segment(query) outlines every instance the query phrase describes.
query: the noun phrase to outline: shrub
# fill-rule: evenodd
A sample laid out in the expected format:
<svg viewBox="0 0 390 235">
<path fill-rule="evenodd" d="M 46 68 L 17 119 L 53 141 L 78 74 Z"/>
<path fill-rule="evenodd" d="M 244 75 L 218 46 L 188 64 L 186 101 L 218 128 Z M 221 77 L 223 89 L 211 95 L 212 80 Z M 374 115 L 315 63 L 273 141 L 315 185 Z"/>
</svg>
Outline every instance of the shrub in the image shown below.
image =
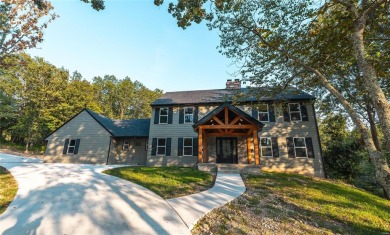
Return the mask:
<svg viewBox="0 0 390 235">
<path fill-rule="evenodd" d="M 326 168 L 327 173 L 330 178 L 341 179 L 345 180 L 350 181 L 358 175 L 361 171 L 361 164 L 363 159 L 367 157 L 367 153 L 363 149 L 357 139 L 348 138 L 342 141 L 338 141 L 330 142 L 329 144 L 324 152 L 324 164 Z"/>
</svg>

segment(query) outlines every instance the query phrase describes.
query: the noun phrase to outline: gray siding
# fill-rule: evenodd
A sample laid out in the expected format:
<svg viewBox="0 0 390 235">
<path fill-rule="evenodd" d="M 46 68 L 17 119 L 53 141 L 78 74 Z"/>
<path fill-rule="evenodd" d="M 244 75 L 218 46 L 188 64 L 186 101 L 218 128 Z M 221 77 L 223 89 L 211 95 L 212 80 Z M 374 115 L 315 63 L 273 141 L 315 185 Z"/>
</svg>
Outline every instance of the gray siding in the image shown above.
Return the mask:
<svg viewBox="0 0 390 235">
<path fill-rule="evenodd" d="M 261 132 L 259 132 L 259 137 L 278 137 L 279 154 L 279 158 L 272 158 L 262 157 L 260 158 L 262 169 L 266 170 L 289 171 L 305 174 L 314 175 L 320 177 L 324 177 L 324 173 L 322 165 L 322 161 L 313 108 L 311 103 L 305 103 L 310 121 L 290 122 L 284 122 L 283 117 L 282 104 L 275 105 L 275 114 L 276 122 L 264 122 L 265 126 Z M 177 155 L 178 138 L 187 137 L 197 137 L 197 133 L 193 131 L 192 124 L 179 124 L 179 109 L 175 107 L 173 111 L 173 124 L 155 124 L 151 121 L 149 137 L 149 149 L 147 159 L 147 164 L 152 165 L 194 165 L 197 161 L 197 157 L 182 157 Z M 286 137 L 312 137 L 315 159 L 305 158 L 288 158 L 286 142 Z M 172 138 L 171 151 L 171 156 L 151 156 L 151 146 L 153 138 L 168 138 Z M 247 151 L 245 138 L 238 138 L 238 145 L 239 163 L 247 163 Z M 216 158 L 215 143 L 215 137 L 209 137 L 207 143 L 207 152 L 208 162 L 215 162 Z M 199 120 L 217 107 L 218 106 L 199 106 Z M 251 115 L 251 107 L 246 105 L 237 107 Z M 151 120 L 154 120 L 154 107 L 153 110 Z"/>
<path fill-rule="evenodd" d="M 110 152 L 110 156 L 107 164 L 132 164 L 145 165 L 146 161 L 147 149 L 146 151 L 147 138 L 113 138 L 111 144 Z M 123 149 L 123 144 L 124 140 L 129 140 L 129 148 L 126 150 Z M 137 141 L 141 145 L 135 146 Z"/>
<path fill-rule="evenodd" d="M 320 177 L 324 177 L 320 148 L 312 104 L 308 103 L 306 105 L 309 121 L 288 122 L 284 122 L 283 115 L 282 105 L 275 105 L 275 114 L 276 122 L 264 122 L 265 125 L 262 132 L 259 133 L 259 137 L 278 137 L 278 144 L 280 157 L 276 158 L 262 157 L 261 159 L 262 169 L 273 170 L 289 171 L 313 175 Z M 288 158 L 286 137 L 311 137 L 313 144 L 315 158 Z"/>
<path fill-rule="evenodd" d="M 46 139 L 48 142 L 45 154 L 45 161 L 48 162 L 75 163 L 92 163 L 105 164 L 107 159 L 110 142 L 110 133 L 106 130 L 94 119 L 85 111 L 83 111 L 59 129 L 53 133 Z M 77 154 L 63 154 L 64 144 L 66 139 L 80 139 L 80 146 Z"/>
<path fill-rule="evenodd" d="M 178 148 L 178 138 L 188 137 L 195 138 L 199 135 L 192 129 L 192 123 L 187 123 L 179 124 L 179 108 L 174 106 L 173 111 L 173 115 L 172 124 L 154 124 L 153 122 L 155 113 L 153 107 L 149 135 L 149 146 L 147 156 L 147 165 L 179 165 L 190 166 L 196 164 L 197 160 L 196 156 L 178 156 L 177 146 Z M 151 156 L 152 142 L 152 138 L 171 138 L 171 156 Z"/>
</svg>

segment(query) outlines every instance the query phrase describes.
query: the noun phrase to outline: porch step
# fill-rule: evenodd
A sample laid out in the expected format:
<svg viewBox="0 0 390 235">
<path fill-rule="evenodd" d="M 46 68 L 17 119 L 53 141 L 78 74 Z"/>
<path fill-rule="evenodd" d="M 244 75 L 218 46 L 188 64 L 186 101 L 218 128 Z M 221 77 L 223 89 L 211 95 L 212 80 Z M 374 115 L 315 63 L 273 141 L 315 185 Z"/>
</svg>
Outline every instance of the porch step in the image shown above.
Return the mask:
<svg viewBox="0 0 390 235">
<path fill-rule="evenodd" d="M 254 172 L 252 173 L 260 172 L 261 166 L 262 165 L 242 164 L 226 164 L 206 163 L 198 163 L 197 165 L 199 170 L 204 171 L 212 172 L 216 172 L 228 174 L 237 174 L 247 172 Z"/>
<path fill-rule="evenodd" d="M 218 173 L 225 174 L 240 174 L 240 170 L 235 169 L 237 170 L 219 170 L 218 168 Z"/>
</svg>

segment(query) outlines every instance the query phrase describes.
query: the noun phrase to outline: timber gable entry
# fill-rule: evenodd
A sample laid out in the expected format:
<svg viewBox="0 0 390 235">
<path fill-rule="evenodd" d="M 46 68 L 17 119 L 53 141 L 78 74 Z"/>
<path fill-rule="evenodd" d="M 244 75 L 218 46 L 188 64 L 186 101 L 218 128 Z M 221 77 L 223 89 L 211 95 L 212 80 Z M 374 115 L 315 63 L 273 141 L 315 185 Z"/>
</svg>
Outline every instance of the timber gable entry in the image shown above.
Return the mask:
<svg viewBox="0 0 390 235">
<path fill-rule="evenodd" d="M 254 148 L 253 151 L 255 155 L 255 164 L 260 164 L 259 149 L 259 143 L 258 132 L 262 130 L 263 124 L 241 110 L 228 103 L 224 103 L 215 109 L 192 126 L 198 134 L 198 162 L 200 163 L 207 162 L 207 157 L 202 153 L 207 153 L 207 138 L 211 136 L 220 137 L 246 137 L 247 145 L 247 150 L 248 164 L 252 164 L 251 148 L 250 150 L 251 139 L 253 139 L 253 144 Z"/>
</svg>

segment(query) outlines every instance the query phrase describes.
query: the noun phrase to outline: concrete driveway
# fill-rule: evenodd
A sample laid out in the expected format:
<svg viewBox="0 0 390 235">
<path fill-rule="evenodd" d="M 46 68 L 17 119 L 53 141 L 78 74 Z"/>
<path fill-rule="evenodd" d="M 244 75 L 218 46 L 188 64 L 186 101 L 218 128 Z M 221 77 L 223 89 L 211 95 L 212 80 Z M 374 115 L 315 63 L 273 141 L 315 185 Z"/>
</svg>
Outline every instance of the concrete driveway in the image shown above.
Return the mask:
<svg viewBox="0 0 390 235">
<path fill-rule="evenodd" d="M 138 185 L 124 180 L 99 173 L 101 171 L 110 167 L 104 166 L 61 164 L 43 164 L 37 159 L 22 158 L 0 153 L 0 165 L 8 169 L 17 180 L 19 187 L 16 197 L 5 212 L 0 215 L 0 234 L 92 234 L 96 235 L 105 234 L 190 234 L 188 228 L 172 207 L 162 198 L 150 191 Z"/>
</svg>

